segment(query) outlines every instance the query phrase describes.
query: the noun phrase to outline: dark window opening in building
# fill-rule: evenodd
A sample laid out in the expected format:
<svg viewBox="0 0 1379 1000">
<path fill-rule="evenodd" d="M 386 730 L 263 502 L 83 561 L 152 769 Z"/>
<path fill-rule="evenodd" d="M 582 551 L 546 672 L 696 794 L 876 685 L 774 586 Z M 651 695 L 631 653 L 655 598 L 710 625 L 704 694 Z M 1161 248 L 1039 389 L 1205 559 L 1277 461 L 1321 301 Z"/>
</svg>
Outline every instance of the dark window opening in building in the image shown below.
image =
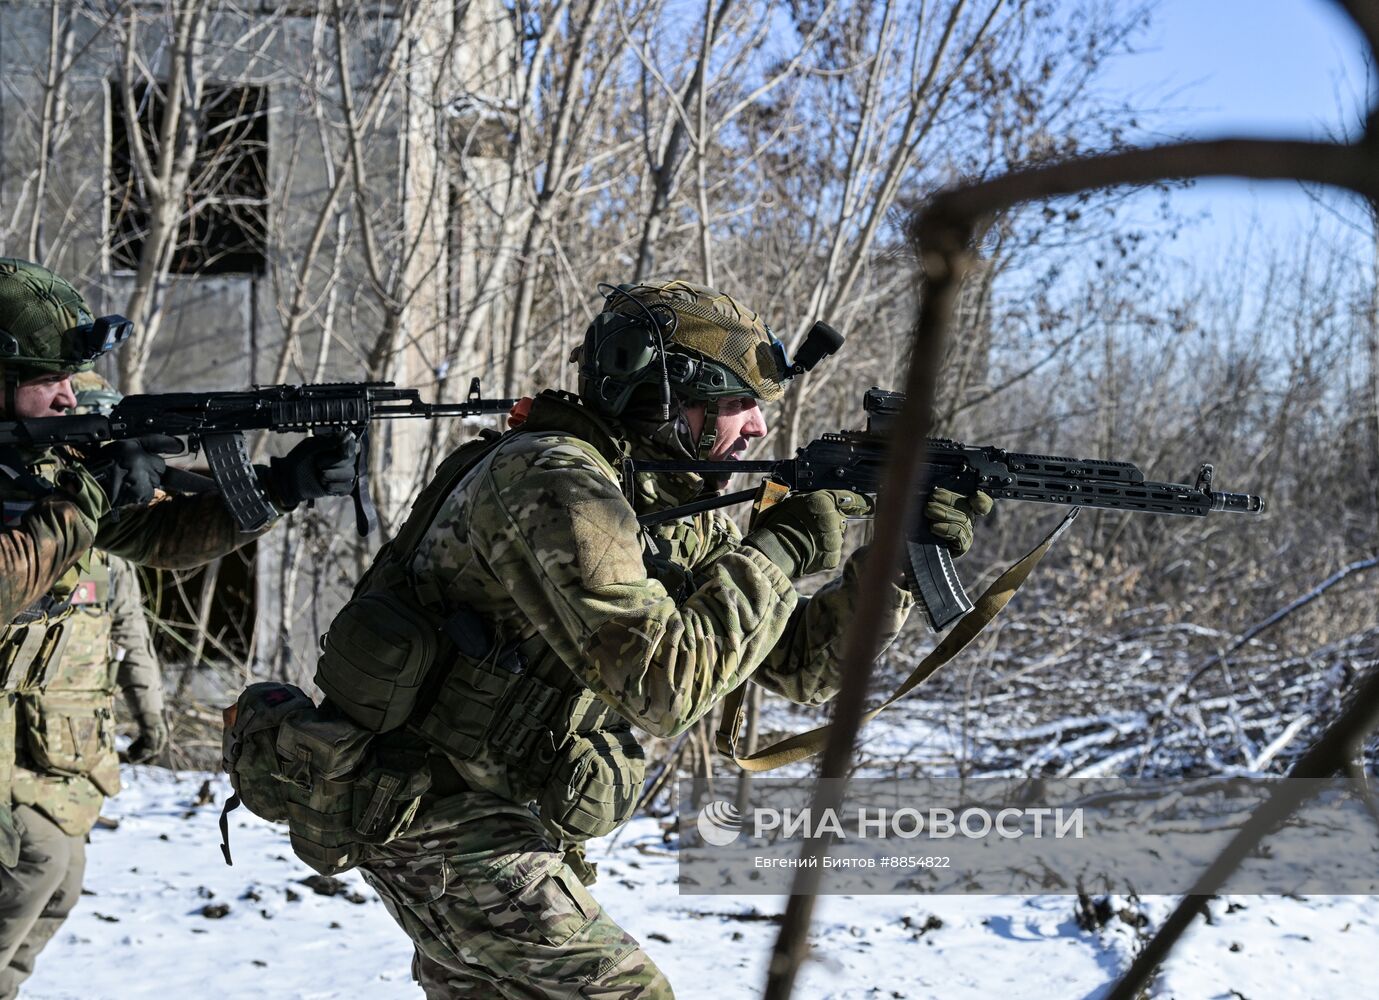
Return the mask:
<svg viewBox="0 0 1379 1000">
<path fill-rule="evenodd" d="M 262 274 L 265 265 L 268 171 L 268 95 L 265 87 L 205 85 L 201 101 L 198 144 L 187 191 L 182 204 L 171 268 L 174 273 L 229 274 Z M 112 268 L 136 271 L 149 224 L 149 199 L 131 147 L 133 132 L 118 82 L 109 83 L 113 111 L 109 159 Z M 165 104 L 165 84 L 138 84 L 133 94 L 139 133 L 155 170 L 162 154 L 158 141 Z"/>
</svg>

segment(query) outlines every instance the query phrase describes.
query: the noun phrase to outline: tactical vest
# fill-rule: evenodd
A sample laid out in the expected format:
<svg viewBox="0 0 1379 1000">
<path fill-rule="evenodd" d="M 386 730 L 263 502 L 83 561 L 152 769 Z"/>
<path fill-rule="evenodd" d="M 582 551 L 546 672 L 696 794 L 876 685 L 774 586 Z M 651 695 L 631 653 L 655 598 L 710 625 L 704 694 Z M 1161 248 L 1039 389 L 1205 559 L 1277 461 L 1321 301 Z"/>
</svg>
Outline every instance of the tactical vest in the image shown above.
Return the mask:
<svg viewBox="0 0 1379 1000">
<path fill-rule="evenodd" d="M 403 834 L 431 785 L 432 769 L 443 768 L 453 788 L 455 767 L 483 756 L 505 768 L 520 798 L 535 802 L 543 822 L 557 839 L 574 843 L 610 832 L 629 818 L 641 793 L 644 757 L 629 725 L 575 676 L 532 628 L 522 635 L 497 635 L 476 612 L 447 603 L 438 583 L 412 571 L 415 554 L 448 496 L 505 438 L 490 431 L 451 454 L 419 495 L 398 534 L 385 545 L 323 637 L 315 680 L 327 698 L 319 708 L 294 686 L 268 683 L 250 686 L 226 718 L 224 761 L 239 798 L 258 816 L 288 823 L 294 852 L 315 869 L 329 875 L 359 864 L 369 846 Z M 519 433 L 556 429 L 592 443 L 620 474 L 626 492 L 632 488 L 627 444 L 565 393 L 547 392 L 539 396 Z"/>
<path fill-rule="evenodd" d="M 541 639 L 534 624 L 520 634 L 497 634 L 476 612 L 448 603 L 439 584 L 413 568 L 417 551 L 445 500 L 497 445 L 499 438 L 493 434 L 467 444 L 448 458 L 416 501 L 404 526 L 379 556 L 324 637 L 315 680 L 334 706 L 363 727 L 379 733 L 404 732 L 461 765 L 482 756 L 506 769 L 506 783 L 521 797 L 531 796 L 546 827 L 561 841 L 580 841 L 609 833 L 629 818 L 641 791 L 644 757 L 628 723 L 587 687 Z M 594 446 L 613 468 L 632 501 L 629 445 L 615 431 L 568 395 L 550 390 L 538 397 L 518 433 L 553 431 L 571 434 Z"/>
<path fill-rule="evenodd" d="M 0 794 L 41 810 L 71 836 L 84 835 L 93 825 L 104 797 L 120 791 L 113 708 L 114 677 L 110 660 L 110 576 L 106 557 L 92 549 L 43 596 L 0 632 L 0 681 L 4 694 L 0 732 Z M 51 490 L 46 478 L 58 469 L 57 459 L 45 459 L 23 471 L 6 464 L 0 476 L 0 498 L 7 527 L 17 525 L 34 501 Z"/>
</svg>

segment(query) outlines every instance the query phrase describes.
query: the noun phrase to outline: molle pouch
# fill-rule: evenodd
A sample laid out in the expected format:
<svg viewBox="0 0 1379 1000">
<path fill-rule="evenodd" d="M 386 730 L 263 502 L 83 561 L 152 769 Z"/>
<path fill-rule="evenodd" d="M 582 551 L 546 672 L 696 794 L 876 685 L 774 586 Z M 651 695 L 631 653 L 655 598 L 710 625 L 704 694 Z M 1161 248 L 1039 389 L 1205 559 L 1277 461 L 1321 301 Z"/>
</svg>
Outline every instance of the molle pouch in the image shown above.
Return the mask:
<svg viewBox="0 0 1379 1000">
<path fill-rule="evenodd" d="M 110 743 L 87 774 L 87 778 L 106 797 L 115 797 L 122 789 L 119 758 L 114 742 L 114 715 L 112 710 L 111 714 Z"/>
<path fill-rule="evenodd" d="M 61 619 L 49 623 L 35 657 L 29 665 L 26 677 L 21 679 L 19 683 L 20 689 L 34 691 L 46 688 L 49 684 L 50 678 L 56 674 L 66 651 L 70 615 L 65 615 Z"/>
<path fill-rule="evenodd" d="M 240 801 L 254 814 L 271 822 L 285 822 L 288 818 L 289 784 L 282 779 L 282 767 L 277 751 L 279 731 L 285 720 L 295 716 L 316 711 L 316 706 L 308 696 L 296 686 L 273 682 L 260 682 L 251 685 L 241 694 L 235 706 L 226 710 L 222 744 L 222 764 Z"/>
<path fill-rule="evenodd" d="M 365 729 L 379 734 L 400 727 L 413 711 L 424 680 L 438 653 L 438 622 L 390 591 L 375 591 L 352 598 L 337 615 L 322 640 L 322 652 L 314 679 L 336 707 Z"/>
<path fill-rule="evenodd" d="M 277 756 L 281 764 L 280 779 L 290 786 L 285 798 L 291 845 L 300 859 L 322 874 L 335 874 L 358 864 L 361 842 L 354 828 L 354 787 L 370 759 L 370 744 L 375 734 L 342 716 L 318 711 L 294 716 L 278 728 Z"/>
<path fill-rule="evenodd" d="M 394 752 L 378 744 L 375 735 L 334 710 L 333 703 L 318 711 L 294 716 L 283 724 L 278 733 L 277 754 L 282 763 L 282 778 L 290 787 L 287 797 L 287 818 L 292 846 L 297 856 L 321 874 L 333 875 L 358 865 L 366 844 L 386 842 L 401 833 L 411 820 L 430 781 L 423 754 Z"/>
<path fill-rule="evenodd" d="M 541 818 L 546 827 L 563 840 L 580 841 L 608 834 L 630 818 L 641 795 L 645 771 L 644 752 L 626 724 L 611 728 L 576 734 L 563 747 L 546 783 L 539 804 Z"/>
<path fill-rule="evenodd" d="M 103 612 L 75 607 L 62 621 L 63 633 L 60 644 L 49 656 L 41 678 L 35 678 L 34 686 L 50 690 L 81 690 L 103 685 L 108 674 L 111 647 L 110 620 Z M 106 686 L 107 691 L 114 690 L 113 686 Z"/>
<path fill-rule="evenodd" d="M 360 839 L 368 843 L 385 843 L 406 830 L 415 815 L 422 796 L 430 787 L 431 781 L 424 754 L 408 753 L 393 754 L 377 747 L 374 762 L 355 783 L 353 799 L 353 825 Z"/>
<path fill-rule="evenodd" d="M 415 725 L 416 730 L 433 746 L 457 760 L 471 760 L 490 743 L 489 737 L 502 714 L 520 699 L 507 698 L 508 690 L 523 679 L 525 660 L 515 649 L 499 649 L 485 623 L 473 612 L 463 609 L 444 624 L 445 632 L 453 647 L 453 660 L 436 688 L 431 704 Z"/>
<path fill-rule="evenodd" d="M 26 685 L 28 667 L 38 659 L 47 639 L 48 626 L 45 622 L 13 627 L 0 631 L 0 691 L 14 691 Z"/>
<path fill-rule="evenodd" d="M 101 692 L 58 692 L 21 694 L 19 698 L 29 753 L 39 770 L 62 776 L 90 776 L 115 752 L 114 719 L 108 696 Z M 118 791 L 118 777 L 113 783 Z"/>
</svg>

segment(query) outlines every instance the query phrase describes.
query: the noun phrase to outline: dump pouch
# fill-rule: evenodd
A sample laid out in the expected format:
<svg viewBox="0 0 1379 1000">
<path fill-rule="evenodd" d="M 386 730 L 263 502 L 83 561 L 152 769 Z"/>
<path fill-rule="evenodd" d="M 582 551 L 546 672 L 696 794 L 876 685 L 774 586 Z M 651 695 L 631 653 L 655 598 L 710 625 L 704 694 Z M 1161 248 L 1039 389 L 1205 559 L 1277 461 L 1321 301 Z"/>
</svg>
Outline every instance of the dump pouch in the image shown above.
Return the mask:
<svg viewBox="0 0 1379 1000">
<path fill-rule="evenodd" d="M 226 723 L 222 738 L 222 764 L 240 801 L 254 814 L 271 822 L 287 822 L 289 786 L 281 777 L 281 763 L 276 750 L 280 726 L 285 720 L 295 715 L 316 711 L 313 701 L 297 686 L 274 682 L 260 682 L 249 685 L 241 694 L 234 707 L 226 711 Z"/>
</svg>

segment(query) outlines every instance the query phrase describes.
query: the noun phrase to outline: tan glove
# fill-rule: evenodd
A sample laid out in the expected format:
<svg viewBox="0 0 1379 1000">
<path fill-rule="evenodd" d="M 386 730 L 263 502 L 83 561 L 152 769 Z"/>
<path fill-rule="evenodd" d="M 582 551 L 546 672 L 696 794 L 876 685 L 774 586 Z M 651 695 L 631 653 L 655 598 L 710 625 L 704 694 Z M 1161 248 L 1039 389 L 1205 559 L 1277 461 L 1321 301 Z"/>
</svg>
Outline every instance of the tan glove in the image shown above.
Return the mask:
<svg viewBox="0 0 1379 1000">
<path fill-rule="evenodd" d="M 818 490 L 792 494 L 760 514 L 743 540 L 744 545 L 755 547 L 792 578 L 837 568 L 840 563 L 843 538 L 847 517 L 866 515 L 871 509 L 871 502 L 859 494 L 837 490 Z"/>
<path fill-rule="evenodd" d="M 945 544 L 954 557 L 960 557 L 970 549 L 973 541 L 973 518 L 986 516 L 993 508 L 993 498 L 978 490 L 969 498 L 942 487 L 936 487 L 926 501 L 923 512 L 933 534 Z"/>
</svg>

